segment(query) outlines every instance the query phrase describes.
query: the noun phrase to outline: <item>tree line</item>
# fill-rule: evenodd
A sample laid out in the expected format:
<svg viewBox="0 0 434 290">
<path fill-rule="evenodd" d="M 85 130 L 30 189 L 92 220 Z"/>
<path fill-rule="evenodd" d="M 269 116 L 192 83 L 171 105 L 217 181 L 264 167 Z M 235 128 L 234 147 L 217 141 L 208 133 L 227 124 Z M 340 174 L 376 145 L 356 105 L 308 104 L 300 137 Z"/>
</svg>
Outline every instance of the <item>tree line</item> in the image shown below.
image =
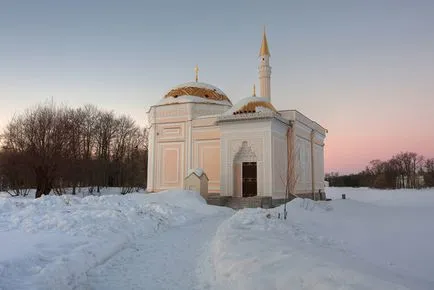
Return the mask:
<svg viewBox="0 0 434 290">
<path fill-rule="evenodd" d="M 29 188 L 36 188 L 36 199 L 53 191 L 58 194 L 62 194 L 66 188 L 71 188 L 74 195 L 78 187 L 88 187 L 90 192 L 99 191 L 101 187 L 112 186 L 122 187 L 121 192 L 126 193 L 131 192 L 137 188 L 146 186 L 147 146 L 147 131 L 139 126 L 128 115 L 116 116 L 113 111 L 104 111 L 90 104 L 79 108 L 72 108 L 50 104 L 42 104 L 28 110 L 24 113 L 13 118 L 7 125 L 1 134 L 0 165 L 0 189 L 8 191 L 12 195 L 26 195 Z"/>
<path fill-rule="evenodd" d="M 370 187 L 384 189 L 409 188 L 413 188 L 434 187 L 434 158 L 428 158 L 413 152 L 402 152 L 395 155 L 387 161 L 383 161 L 378 159 L 372 160 L 364 170 L 356 174 L 344 175 L 340 175 L 335 172 L 326 174 L 325 179 L 329 182 L 329 186 Z"/>
</svg>

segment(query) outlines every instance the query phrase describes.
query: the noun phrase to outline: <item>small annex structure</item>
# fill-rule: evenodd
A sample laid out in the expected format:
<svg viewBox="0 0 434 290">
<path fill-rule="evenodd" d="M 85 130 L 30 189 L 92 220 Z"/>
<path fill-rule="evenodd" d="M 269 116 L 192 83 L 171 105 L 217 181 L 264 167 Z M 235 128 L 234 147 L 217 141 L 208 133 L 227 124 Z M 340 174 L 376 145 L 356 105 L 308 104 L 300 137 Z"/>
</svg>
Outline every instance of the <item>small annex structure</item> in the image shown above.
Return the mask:
<svg viewBox="0 0 434 290">
<path fill-rule="evenodd" d="M 178 85 L 169 90 L 158 103 L 150 107 L 148 113 L 149 135 L 147 188 L 148 192 L 156 192 L 169 189 L 182 188 L 198 190 L 209 202 L 211 198 L 227 205 L 232 201 L 254 201 L 261 204 L 271 201 L 273 206 L 286 201 L 289 195 L 317 199 L 325 199 L 324 188 L 324 147 L 327 130 L 317 123 L 296 110 L 285 108 L 277 108 L 272 102 L 271 83 L 270 49 L 264 29 L 259 56 L 258 76 L 259 86 L 258 95 L 254 85 L 252 94 L 245 96 L 235 96 L 236 100 L 234 104 L 226 93 L 216 86 L 199 81 L 199 67 L 195 67 L 195 80 Z M 279 97 L 292 106 L 297 106 L 297 98 L 293 96 L 283 95 Z M 203 183 L 207 181 L 206 191 Z"/>
<path fill-rule="evenodd" d="M 208 182 L 209 180 L 207 176 L 202 168 L 195 168 L 197 169 L 192 169 L 188 171 L 187 175 L 184 180 L 184 189 L 199 192 L 203 198 L 209 197 L 208 196 Z"/>
</svg>

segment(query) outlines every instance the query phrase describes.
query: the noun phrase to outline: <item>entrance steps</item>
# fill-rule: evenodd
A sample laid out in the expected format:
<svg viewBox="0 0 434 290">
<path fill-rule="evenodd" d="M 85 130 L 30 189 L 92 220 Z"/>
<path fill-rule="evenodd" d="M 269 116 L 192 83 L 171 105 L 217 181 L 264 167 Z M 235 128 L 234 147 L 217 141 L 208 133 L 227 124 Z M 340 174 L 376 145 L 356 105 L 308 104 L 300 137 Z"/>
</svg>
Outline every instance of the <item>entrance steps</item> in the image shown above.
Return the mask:
<svg viewBox="0 0 434 290">
<path fill-rule="evenodd" d="M 271 197 L 261 197 L 257 196 L 253 197 L 239 197 L 221 196 L 216 195 L 212 196 L 208 196 L 206 199 L 208 204 L 213 205 L 222 206 L 226 206 L 234 209 L 251 208 L 269 208 L 273 207 L 273 201 Z"/>
</svg>

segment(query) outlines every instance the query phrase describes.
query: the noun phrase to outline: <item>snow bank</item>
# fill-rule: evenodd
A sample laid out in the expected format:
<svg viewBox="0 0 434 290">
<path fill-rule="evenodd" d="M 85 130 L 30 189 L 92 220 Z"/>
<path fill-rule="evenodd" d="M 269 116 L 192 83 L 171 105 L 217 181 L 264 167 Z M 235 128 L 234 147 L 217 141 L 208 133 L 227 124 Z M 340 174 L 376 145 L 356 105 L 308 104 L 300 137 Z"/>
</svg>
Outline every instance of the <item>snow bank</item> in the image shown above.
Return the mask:
<svg viewBox="0 0 434 290">
<path fill-rule="evenodd" d="M 394 206 L 380 205 L 352 200 L 339 200 L 328 202 L 318 202 L 302 199 L 296 199 L 288 204 L 288 220 L 277 219 L 278 214 L 283 212 L 283 207 L 270 210 L 260 209 L 246 209 L 239 211 L 219 227 L 211 248 L 211 255 L 215 270 L 214 283 L 217 289 L 434 289 L 434 279 L 431 274 L 434 269 L 434 252 L 432 248 L 434 241 L 434 229 L 432 222 L 434 215 L 434 207 Z M 419 203 L 425 203 L 422 198 Z"/>
<path fill-rule="evenodd" d="M 198 193 L 187 191 L 168 191 L 156 194 L 138 194 L 78 197 L 69 195 L 61 196 L 46 196 L 39 199 L 0 197 L 0 238 L 2 242 L 0 248 L 0 289 L 72 289 L 83 283 L 86 278 L 86 272 L 91 268 L 103 263 L 115 254 L 126 247 L 132 238 L 151 236 L 156 232 L 175 226 L 187 223 L 217 213 L 219 208 L 208 206 Z"/>
</svg>

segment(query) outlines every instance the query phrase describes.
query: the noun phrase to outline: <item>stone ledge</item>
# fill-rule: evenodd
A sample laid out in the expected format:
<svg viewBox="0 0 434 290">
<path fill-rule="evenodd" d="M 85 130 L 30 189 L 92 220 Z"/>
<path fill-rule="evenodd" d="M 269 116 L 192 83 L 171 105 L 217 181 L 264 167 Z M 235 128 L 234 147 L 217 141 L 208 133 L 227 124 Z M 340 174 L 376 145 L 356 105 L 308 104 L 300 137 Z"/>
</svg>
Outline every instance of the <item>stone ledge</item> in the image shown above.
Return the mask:
<svg viewBox="0 0 434 290">
<path fill-rule="evenodd" d="M 285 199 L 273 199 L 270 197 L 259 196 L 251 197 L 237 197 L 227 196 L 211 195 L 206 198 L 207 203 L 210 205 L 220 206 L 224 206 L 229 207 L 233 209 L 252 208 L 272 208 L 277 207 L 285 203 Z M 297 194 L 297 197 L 311 199 L 313 199 L 313 193 L 304 193 L 302 194 Z M 325 200 L 325 193 L 320 196 L 320 200 Z M 287 202 L 291 201 L 293 198 L 289 197 L 286 201 Z"/>
</svg>

